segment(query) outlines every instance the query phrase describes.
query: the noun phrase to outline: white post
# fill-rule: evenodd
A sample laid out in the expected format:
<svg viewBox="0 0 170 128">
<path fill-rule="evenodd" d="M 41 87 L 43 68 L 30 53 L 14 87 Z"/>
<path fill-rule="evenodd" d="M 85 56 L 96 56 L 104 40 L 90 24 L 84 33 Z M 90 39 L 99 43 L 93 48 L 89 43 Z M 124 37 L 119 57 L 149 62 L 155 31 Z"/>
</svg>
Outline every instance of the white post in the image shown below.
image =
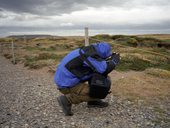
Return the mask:
<svg viewBox="0 0 170 128">
<path fill-rule="evenodd" d="M 13 39 L 11 43 L 12 49 L 12 56 L 13 60 L 12 61 L 14 65 L 15 63 L 15 59 L 14 48 L 14 44 Z"/>
<path fill-rule="evenodd" d="M 27 43 L 26 39 L 26 36 L 24 34 L 24 42 L 26 46 L 26 41 Z"/>
<path fill-rule="evenodd" d="M 85 46 L 88 46 L 89 44 L 89 38 L 88 33 L 89 35 L 88 31 L 88 27 L 85 27 Z"/>
</svg>

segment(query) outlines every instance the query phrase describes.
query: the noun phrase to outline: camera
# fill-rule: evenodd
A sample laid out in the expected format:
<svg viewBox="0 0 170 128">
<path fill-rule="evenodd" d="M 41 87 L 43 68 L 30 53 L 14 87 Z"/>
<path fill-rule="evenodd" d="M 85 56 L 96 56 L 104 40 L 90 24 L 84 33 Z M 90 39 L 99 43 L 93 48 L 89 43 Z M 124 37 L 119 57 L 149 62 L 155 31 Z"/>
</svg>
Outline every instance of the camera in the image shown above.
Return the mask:
<svg viewBox="0 0 170 128">
<path fill-rule="evenodd" d="M 111 59 L 118 58 L 120 59 L 120 54 L 115 52 L 113 54 L 112 52 Z"/>
<path fill-rule="evenodd" d="M 120 59 L 120 54 L 115 52 L 113 53 L 112 54 L 112 55 L 107 58 L 106 57 L 106 61 L 113 60 L 114 58 L 119 59 Z"/>
</svg>

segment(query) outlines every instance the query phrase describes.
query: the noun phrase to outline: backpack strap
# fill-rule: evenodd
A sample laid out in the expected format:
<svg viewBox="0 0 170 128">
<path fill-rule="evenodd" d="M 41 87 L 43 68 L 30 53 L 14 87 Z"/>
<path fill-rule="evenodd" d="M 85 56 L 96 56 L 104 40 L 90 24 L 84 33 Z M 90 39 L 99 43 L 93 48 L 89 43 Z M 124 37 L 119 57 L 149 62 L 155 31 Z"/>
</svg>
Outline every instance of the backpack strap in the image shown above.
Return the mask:
<svg viewBox="0 0 170 128">
<path fill-rule="evenodd" d="M 79 51 L 80 57 L 81 59 L 87 63 L 94 72 L 96 72 L 96 69 L 95 68 L 87 58 L 89 56 L 87 56 L 84 54 L 83 54 L 81 50 L 83 49 L 81 47 Z"/>
<path fill-rule="evenodd" d="M 85 53 L 86 56 L 96 56 L 97 54 L 96 50 L 95 50 L 94 46 L 90 45 L 91 46 L 86 46 L 81 48 Z"/>
</svg>

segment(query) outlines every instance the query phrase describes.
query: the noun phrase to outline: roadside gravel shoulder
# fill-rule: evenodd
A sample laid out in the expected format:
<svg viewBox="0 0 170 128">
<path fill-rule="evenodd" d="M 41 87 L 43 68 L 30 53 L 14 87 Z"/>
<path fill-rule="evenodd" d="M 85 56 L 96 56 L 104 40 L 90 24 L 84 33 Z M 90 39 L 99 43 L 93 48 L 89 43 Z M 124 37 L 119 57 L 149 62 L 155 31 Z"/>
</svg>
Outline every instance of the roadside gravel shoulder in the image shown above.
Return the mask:
<svg viewBox="0 0 170 128">
<path fill-rule="evenodd" d="M 65 117 L 62 112 L 58 104 L 56 99 L 60 94 L 57 89 L 53 81 L 53 76 L 28 70 L 19 66 L 13 65 L 7 60 L 4 57 L 0 56 L 0 128 L 139 128 L 155 128 L 156 125 L 152 122 L 154 116 L 151 109 L 139 106 L 138 106 L 127 100 L 123 101 L 117 97 L 110 95 L 105 99 L 110 103 L 110 106 L 106 108 L 94 109 L 96 108 L 87 108 L 85 103 L 78 105 L 73 105 L 73 109 L 74 115 L 71 117 Z"/>
</svg>

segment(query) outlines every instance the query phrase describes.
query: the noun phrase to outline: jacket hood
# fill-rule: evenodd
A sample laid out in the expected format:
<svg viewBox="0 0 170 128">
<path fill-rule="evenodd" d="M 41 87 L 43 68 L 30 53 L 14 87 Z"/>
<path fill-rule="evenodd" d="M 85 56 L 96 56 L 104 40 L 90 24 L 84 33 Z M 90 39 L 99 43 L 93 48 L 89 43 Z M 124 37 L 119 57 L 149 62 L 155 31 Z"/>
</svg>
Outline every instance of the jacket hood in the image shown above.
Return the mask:
<svg viewBox="0 0 170 128">
<path fill-rule="evenodd" d="M 94 46 L 96 50 L 100 57 L 104 59 L 110 56 L 111 56 L 112 52 L 111 54 L 112 50 L 111 52 L 111 46 L 106 42 L 102 42 L 94 44 Z"/>
</svg>

